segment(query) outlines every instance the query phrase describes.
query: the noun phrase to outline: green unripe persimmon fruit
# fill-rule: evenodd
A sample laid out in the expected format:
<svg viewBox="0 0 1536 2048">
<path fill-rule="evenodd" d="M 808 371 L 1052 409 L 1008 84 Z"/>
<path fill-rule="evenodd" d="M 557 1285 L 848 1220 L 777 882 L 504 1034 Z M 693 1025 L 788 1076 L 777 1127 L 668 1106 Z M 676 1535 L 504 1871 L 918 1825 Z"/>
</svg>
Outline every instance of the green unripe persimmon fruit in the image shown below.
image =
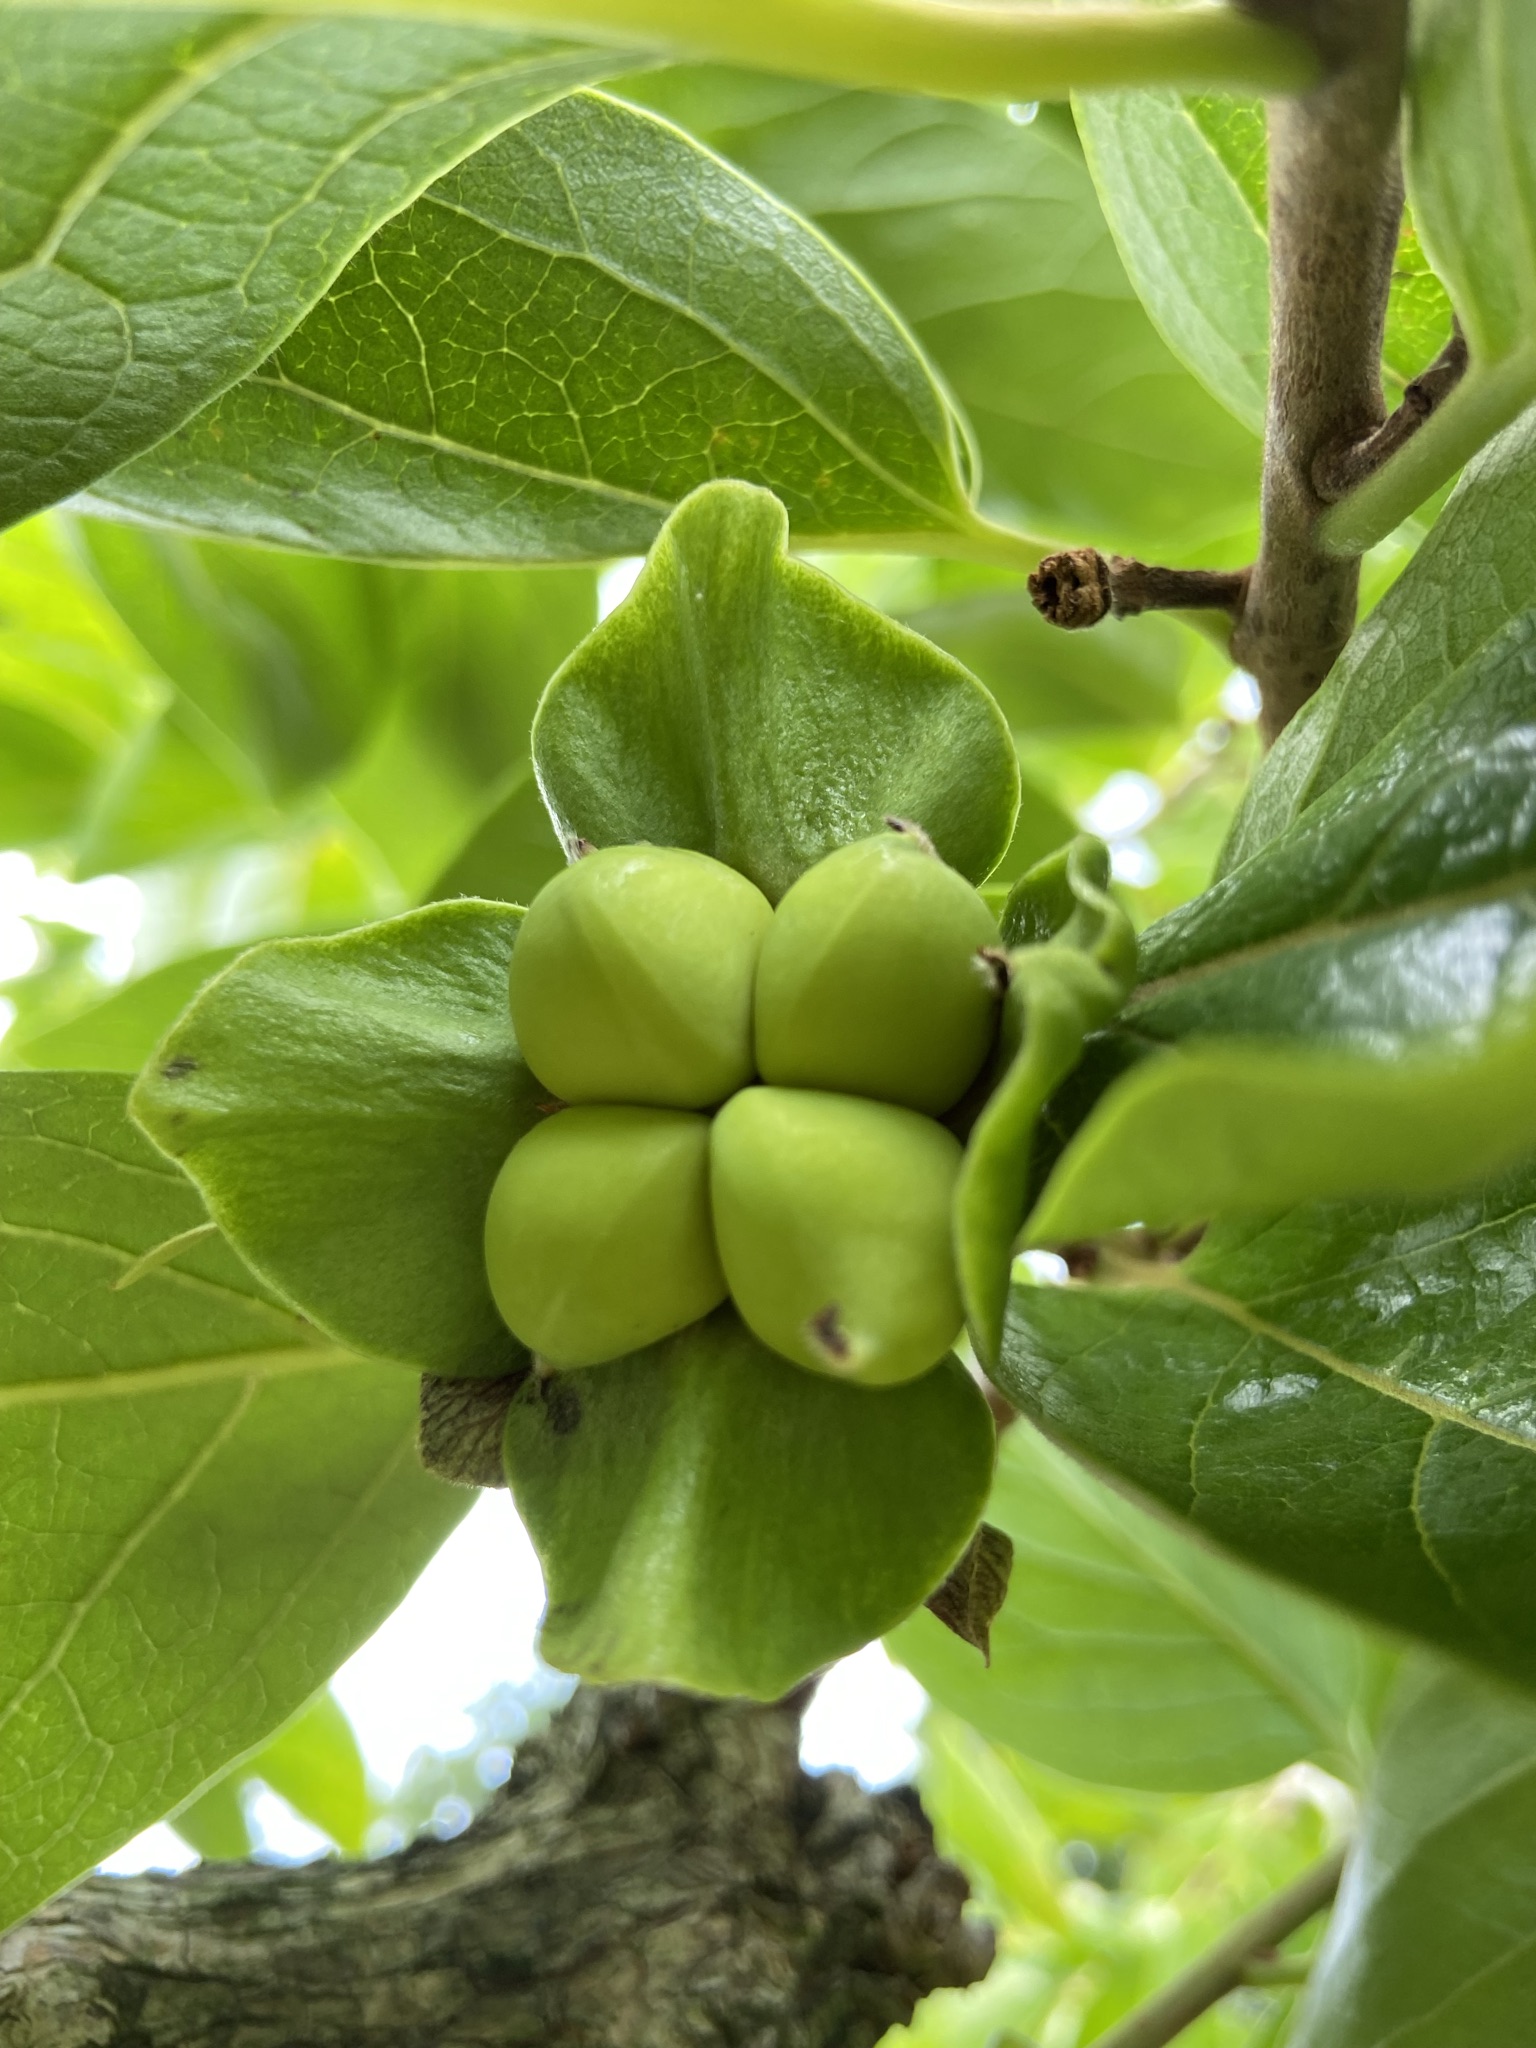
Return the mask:
<svg viewBox="0 0 1536 2048">
<path fill-rule="evenodd" d="M 839 848 L 802 875 L 782 897 L 762 946 L 756 982 L 755 1036 L 758 1073 L 771 1085 L 864 1095 L 937 1116 L 953 1106 L 976 1077 L 992 1044 L 997 1018 L 997 979 L 981 950 L 999 945 L 997 921 L 977 891 L 915 834 L 892 831 Z"/>
<path fill-rule="evenodd" d="M 740 1316 L 763 1343 L 803 1367 L 873 1386 L 914 1378 L 940 1362 L 960 1335 L 963 1319 L 952 1240 L 951 1206 L 963 1148 L 943 1126 L 913 1111 L 860 1097 L 763 1086 L 738 1092 L 714 1118 L 711 1147 L 712 1206 L 721 1265 Z"/>
<path fill-rule="evenodd" d="M 698 1110 L 717 1104 L 752 1078 L 752 997 L 758 954 L 773 913 L 764 895 L 744 876 L 707 856 L 683 849 L 638 845 L 594 850 L 552 879 L 536 896 L 521 925 L 510 965 L 509 992 L 513 1027 L 522 1055 L 543 1086 L 565 1102 L 639 1104 Z"/>
<path fill-rule="evenodd" d="M 726 1297 L 726 1285 L 715 1249 L 709 1198 L 710 1123 L 700 1114 L 644 1107 L 589 1106 L 563 1109 L 530 1131 L 512 1150 L 493 1187 L 485 1224 L 486 1268 L 495 1303 L 512 1333 L 540 1357 L 565 1368 L 599 1364 L 657 1341 L 706 1315 Z"/>
</svg>

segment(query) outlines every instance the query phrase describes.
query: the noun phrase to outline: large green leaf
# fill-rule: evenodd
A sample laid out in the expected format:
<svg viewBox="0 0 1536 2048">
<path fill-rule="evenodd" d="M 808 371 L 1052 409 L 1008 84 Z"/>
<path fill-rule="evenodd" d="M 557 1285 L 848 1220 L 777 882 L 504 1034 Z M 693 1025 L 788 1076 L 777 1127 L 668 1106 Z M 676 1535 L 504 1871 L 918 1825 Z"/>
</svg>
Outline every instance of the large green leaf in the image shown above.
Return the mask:
<svg viewBox="0 0 1536 2048">
<path fill-rule="evenodd" d="M 1536 398 L 1536 143 L 1528 113 L 1536 88 L 1536 17 L 1524 0 L 1424 0 L 1412 9 L 1406 164 L 1415 213 L 1437 271 L 1446 279 L 1470 347 L 1471 362 L 1458 387 L 1403 448 L 1329 518 L 1324 532 L 1339 547 L 1362 547 L 1379 538 L 1448 478 L 1489 438 Z"/>
<path fill-rule="evenodd" d="M 649 1351 L 580 1374 L 527 1379 L 513 1404 L 506 1432 L 507 1474 L 544 1566 L 550 1594 L 540 1644 L 550 1662 L 602 1682 L 649 1679 L 706 1691 L 773 1699 L 824 1663 L 859 1647 L 909 1612 L 945 1575 L 974 1530 L 992 1476 L 994 1431 L 984 1398 L 955 1359 L 898 1388 L 869 1390 L 808 1373 L 762 1348 L 728 1308 Z"/>
<path fill-rule="evenodd" d="M 1528 1701 L 1462 1673 L 1432 1665 L 1415 1673 L 1395 1705 L 1364 1814 L 1362 1831 L 1313 1972 L 1294 2040 L 1295 2048 L 1516 2048 L 1528 2040 L 1536 1995 L 1536 1712 Z"/>
<path fill-rule="evenodd" d="M 1286 729 L 1257 772 L 1222 856 L 1222 872 L 1230 871 L 1277 836 L 1373 750 L 1391 730 L 1513 618 L 1536 606 L 1536 417 L 1535 412 L 1502 432 L 1469 466 L 1439 520 L 1407 569 L 1363 623 L 1323 686 Z"/>
<path fill-rule="evenodd" d="M 0 524 L 71 494 L 155 442 L 258 363 L 330 285 L 354 249 L 439 173 L 516 118 L 615 66 L 615 53 L 495 27 L 363 20 L 307 23 L 260 15 L 125 9 L 59 13 L 20 7 L 0 15 L 0 93 L 7 143 L 0 193 Z"/>
<path fill-rule="evenodd" d="M 604 845 L 644 841 L 695 848 L 742 870 L 775 902 L 800 873 L 836 846 L 876 830 L 890 814 L 920 823 L 949 864 L 979 882 L 1008 848 L 1019 799 L 1018 766 L 1009 731 L 994 701 L 958 663 L 786 553 L 786 514 L 771 495 L 742 484 L 720 483 L 700 490 L 674 513 L 630 594 L 561 668 L 542 702 L 534 730 L 534 756 L 541 785 L 562 836 Z"/>
<path fill-rule="evenodd" d="M 1054 1438 L 1261 1566 L 1378 1620 L 1536 1685 L 1536 1630 L 1528 1590 L 1536 1543 L 1536 1388 L 1530 1365 L 1536 1334 L 1536 1180 L 1529 1165 L 1455 1199 L 1314 1204 L 1255 1222 L 1216 1224 L 1187 1260 L 1106 1262 L 1111 1284 L 1015 1287 L 998 1384 Z"/>
<path fill-rule="evenodd" d="M 1255 432 L 1263 430 L 1269 342 L 1266 146 L 1263 106 L 1257 103 L 1210 95 L 1185 99 L 1169 89 L 1079 97 L 1074 108 L 1098 191 L 1125 264 L 1153 321 L 1178 356 L 1228 409 Z M 1402 233 L 1393 275 L 1383 347 L 1386 382 L 1397 388 L 1428 365 L 1451 333 L 1451 306 L 1408 221 Z"/>
<path fill-rule="evenodd" d="M 1451 289 L 1479 370 L 1525 350 L 1536 358 L 1536 146 L 1528 116 L 1536 84 L 1536 27 L 1523 0 L 1423 0 L 1414 17 L 1410 170 L 1426 239 Z"/>
<path fill-rule="evenodd" d="M 1112 1491 L 1022 1423 L 1004 1434 L 986 1519 L 1012 1537 L 1015 1556 L 1007 1601 L 992 1625 L 989 1664 L 924 1610 L 914 1614 L 887 1641 L 932 1696 L 992 1738 L 1048 1766 L 1096 1783 L 1192 1793 L 1252 1782 L 1307 1756 L 1352 1777 L 1371 1708 L 1391 1664 L 1366 1635 L 1327 1608 L 1259 1579 Z"/>
<path fill-rule="evenodd" d="M 1210 101 L 1186 101 L 1170 91 L 1084 96 L 1074 108 L 1094 179 L 1127 269 L 1147 310 L 1175 352 L 1239 421 L 1260 434 L 1265 416 L 1268 353 L 1268 250 L 1263 207 L 1264 140 L 1261 110 Z"/>
<path fill-rule="evenodd" d="M 995 515 L 1040 533 L 1166 559 L 1249 548 L 1257 496 L 1259 445 L 1185 370 L 1147 319 L 1110 237 L 1066 110 L 1047 106 L 1020 122 L 1001 107 L 854 92 L 714 67 L 687 67 L 642 77 L 625 88 L 676 119 L 816 222 L 854 258 L 900 311 L 967 411 L 982 457 L 983 505 Z M 1081 636 L 1080 667 L 1089 665 L 1091 636 Z"/>
<path fill-rule="evenodd" d="M 195 1189 L 129 1125 L 117 1076 L 0 1075 L 0 1606 L 0 1921 L 18 1918 L 259 1743 L 296 1710 L 387 1614 L 462 1511 L 465 1498 L 422 1472 L 414 1455 L 414 1389 L 402 1375 L 351 1358 L 274 1300 L 218 1239 L 198 1241 L 121 1293 L 111 1291 L 140 1254 L 204 1222 Z"/>
<path fill-rule="evenodd" d="M 1142 936 L 1139 987 L 1121 1023 L 1155 1051 L 1109 1092 L 1069 1147 L 1028 1226 L 1035 1243 L 1091 1235 L 1133 1220 L 1165 1225 L 1320 1196 L 1449 1188 L 1536 1148 L 1536 1019 L 1524 966 L 1536 904 L 1530 892 L 1536 821 L 1529 802 L 1532 752 L 1536 752 L 1536 613 L 1515 620 L 1403 720 L 1394 733 L 1262 852 Z"/>
<path fill-rule="evenodd" d="M 506 973 L 521 911 L 460 899 L 336 937 L 273 941 L 249 951 L 209 985 L 163 1041 L 134 1090 L 133 1111 L 153 1138 L 194 1176 L 213 1216 L 251 1267 L 332 1336 L 361 1350 L 441 1373 L 497 1374 L 527 1358 L 495 1313 L 484 1271 L 481 1232 L 491 1185 L 517 1137 L 534 1121 L 544 1093 L 517 1056 L 507 1009 Z"/>
<path fill-rule="evenodd" d="M 101 500 L 139 516 L 307 549 L 398 559 L 573 560 L 645 548 L 673 503 L 712 477 L 732 473 L 775 489 L 802 535 L 980 542 L 956 419 L 910 336 L 846 261 L 778 202 L 668 124 L 604 95 L 577 93 L 492 141 L 379 231 L 267 364 L 173 436 L 99 487 Z"/>
</svg>

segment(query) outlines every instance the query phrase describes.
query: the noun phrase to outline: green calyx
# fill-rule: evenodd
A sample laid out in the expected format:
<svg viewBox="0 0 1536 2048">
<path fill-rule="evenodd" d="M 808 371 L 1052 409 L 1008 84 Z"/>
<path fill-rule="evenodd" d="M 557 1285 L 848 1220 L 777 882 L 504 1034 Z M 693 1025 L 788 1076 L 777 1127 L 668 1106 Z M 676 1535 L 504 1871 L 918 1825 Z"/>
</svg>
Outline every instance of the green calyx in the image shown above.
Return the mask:
<svg viewBox="0 0 1536 2048">
<path fill-rule="evenodd" d="M 485 1224 L 491 1290 L 507 1327 L 541 1359 L 557 1367 L 605 1364 L 690 1326 L 729 1296 L 754 1336 L 793 1364 L 860 1385 L 892 1385 L 929 1371 L 951 1350 L 964 1321 L 951 1222 L 962 1147 L 935 1118 L 962 1097 L 988 1060 L 998 1024 L 997 922 L 975 890 L 934 853 L 921 831 L 904 826 L 840 848 L 803 873 L 776 910 L 736 871 L 698 852 L 638 845 L 591 851 L 544 888 L 526 915 L 511 962 L 508 994 L 520 1050 L 557 1109 L 516 1144 L 496 1183 Z"/>
<path fill-rule="evenodd" d="M 495 1184 L 485 1220 L 486 1263 L 493 1296 L 507 1325 L 523 1343 L 553 1364 L 572 1368 L 600 1363 L 653 1343 L 707 1315 L 726 1295 L 711 1226 L 709 1199 L 710 1122 L 698 1114 L 636 1106 L 569 1107 L 536 1127 L 514 1147 Z"/>
</svg>

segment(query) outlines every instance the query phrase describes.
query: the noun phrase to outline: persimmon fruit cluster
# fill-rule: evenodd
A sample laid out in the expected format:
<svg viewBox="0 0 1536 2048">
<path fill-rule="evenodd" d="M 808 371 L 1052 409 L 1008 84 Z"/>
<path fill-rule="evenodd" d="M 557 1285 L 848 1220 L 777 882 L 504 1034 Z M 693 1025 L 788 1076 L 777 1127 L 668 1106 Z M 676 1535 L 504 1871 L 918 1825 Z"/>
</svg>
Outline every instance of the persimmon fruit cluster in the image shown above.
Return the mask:
<svg viewBox="0 0 1536 2048">
<path fill-rule="evenodd" d="M 558 1369 L 599 1365 L 673 1334 L 729 1300 L 762 1343 L 803 1368 L 878 1387 L 910 1379 L 939 1363 L 963 1326 L 950 1217 L 963 1148 L 940 1119 L 966 1095 L 990 1056 L 997 1024 L 996 921 L 982 897 L 915 832 L 903 828 L 845 844 L 801 875 L 775 908 L 741 873 L 699 852 L 641 844 L 591 851 L 543 888 L 524 917 L 508 974 L 512 1023 L 524 1060 L 552 1098 L 549 1112 L 512 1150 L 493 1188 L 484 1230 L 488 1277 L 502 1319 L 535 1355 Z"/>
</svg>

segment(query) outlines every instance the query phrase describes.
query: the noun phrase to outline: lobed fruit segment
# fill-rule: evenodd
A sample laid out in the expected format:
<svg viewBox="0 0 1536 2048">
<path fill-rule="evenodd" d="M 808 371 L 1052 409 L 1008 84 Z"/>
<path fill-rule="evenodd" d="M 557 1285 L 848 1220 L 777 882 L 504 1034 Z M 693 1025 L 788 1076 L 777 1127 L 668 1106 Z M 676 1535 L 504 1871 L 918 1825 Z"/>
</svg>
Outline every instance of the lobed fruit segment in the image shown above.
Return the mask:
<svg viewBox="0 0 1536 2048">
<path fill-rule="evenodd" d="M 841 847 L 798 878 L 777 907 L 758 962 L 755 1008 L 756 1070 L 774 1086 L 824 1089 L 879 1099 L 938 1116 L 959 1101 L 985 1061 L 996 1030 L 997 988 L 981 949 L 999 945 L 998 923 L 980 895 L 916 835 L 891 831 Z"/>
<path fill-rule="evenodd" d="M 650 1344 L 702 1318 L 725 1298 L 727 1288 L 715 1248 L 709 1200 L 710 1121 L 702 1115 L 637 1105 L 565 1108 L 516 1144 L 494 1184 L 485 1225 L 486 1268 L 496 1305 L 513 1334 L 543 1359 L 568 1368 L 597 1364 Z"/>
<path fill-rule="evenodd" d="M 594 850 L 541 889 L 524 919 L 512 957 L 508 984 L 513 1026 L 522 1055 L 538 1079 L 562 1101 L 704 1109 L 722 1101 L 753 1077 L 752 995 L 759 950 L 773 913 L 765 897 L 741 874 L 707 856 L 683 849 L 641 845 Z"/>
<path fill-rule="evenodd" d="M 827 1092 L 760 1086 L 736 1094 L 714 1118 L 711 1151 L 712 1204 L 719 1257 L 735 1304 L 750 1329 L 773 1350 L 810 1369 L 874 1386 L 905 1381 L 931 1369 L 953 1347 L 964 1323 L 952 1244 L 951 1206 L 963 1148 L 943 1126 L 905 1107 Z"/>
</svg>

